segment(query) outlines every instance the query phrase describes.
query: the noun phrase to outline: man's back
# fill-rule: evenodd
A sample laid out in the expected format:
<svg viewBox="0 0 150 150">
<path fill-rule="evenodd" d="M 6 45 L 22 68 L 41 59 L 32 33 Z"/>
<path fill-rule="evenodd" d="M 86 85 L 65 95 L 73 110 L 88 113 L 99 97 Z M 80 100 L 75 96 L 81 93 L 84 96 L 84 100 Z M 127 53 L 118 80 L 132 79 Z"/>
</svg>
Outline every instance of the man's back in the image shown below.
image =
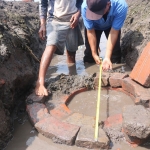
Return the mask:
<svg viewBox="0 0 150 150">
<path fill-rule="evenodd" d="M 49 0 L 45 1 L 41 0 L 40 7 L 40 16 L 45 16 L 45 12 L 48 16 L 48 18 L 54 18 L 58 20 L 59 21 L 69 22 L 71 18 L 72 15 L 78 11 L 78 9 L 76 5 L 76 0 Z M 48 11 L 47 13 L 47 9 L 48 7 Z"/>
<path fill-rule="evenodd" d="M 76 0 L 55 0 L 54 3 L 54 13 L 53 13 L 55 18 L 62 19 L 64 21 L 70 21 L 71 16 L 75 13 L 76 13 L 78 9 L 77 10 L 76 4 Z"/>
<path fill-rule="evenodd" d="M 82 7 L 82 15 L 84 22 L 85 25 L 87 29 L 90 29 L 88 30 L 95 28 L 93 29 L 100 30 L 105 30 L 111 27 L 112 27 L 116 30 L 120 30 L 123 24 L 126 17 L 127 11 L 127 7 L 128 7 L 125 0 L 110 0 L 111 4 L 111 6 L 107 16 L 107 17 L 106 21 L 103 17 L 101 19 L 97 20 L 88 20 L 86 17 L 86 10 L 87 6 L 86 1 L 83 2 Z"/>
</svg>

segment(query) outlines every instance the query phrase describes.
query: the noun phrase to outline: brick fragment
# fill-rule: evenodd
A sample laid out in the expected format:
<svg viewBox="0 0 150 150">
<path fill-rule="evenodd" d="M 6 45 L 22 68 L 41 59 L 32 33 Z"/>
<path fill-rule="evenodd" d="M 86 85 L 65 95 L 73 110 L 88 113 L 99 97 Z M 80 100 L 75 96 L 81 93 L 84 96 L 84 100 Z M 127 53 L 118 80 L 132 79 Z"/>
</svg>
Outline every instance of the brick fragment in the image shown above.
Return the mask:
<svg viewBox="0 0 150 150">
<path fill-rule="evenodd" d="M 128 93 L 133 95 L 135 98 L 135 86 L 137 85 L 133 80 L 132 81 L 130 77 L 123 79 L 122 82 L 122 88 L 123 90 L 128 92 Z"/>
<path fill-rule="evenodd" d="M 69 99 L 70 96 L 65 94 L 59 98 L 59 100 L 60 102 L 65 104 Z"/>
<path fill-rule="evenodd" d="M 88 90 L 88 89 L 89 88 L 86 87 L 82 88 L 72 91 L 69 96 L 68 99 L 65 100 L 65 104 L 71 100 L 74 96 L 82 92 L 84 92 Z"/>
<path fill-rule="evenodd" d="M 72 113 L 70 109 L 64 104 L 60 104 L 60 105 L 50 111 L 50 113 L 53 117 L 58 119 L 61 120 L 62 120 L 68 116 Z"/>
<path fill-rule="evenodd" d="M 114 72 L 116 73 L 112 73 L 110 79 L 109 77 L 109 82 L 111 87 L 120 87 L 122 86 L 121 82 L 122 84 L 122 79 L 126 78 L 127 76 L 128 78 L 128 74 L 124 73 L 120 73 Z"/>
<path fill-rule="evenodd" d="M 150 111 L 147 111 L 149 110 L 143 107 L 145 106 L 139 105 L 127 105 L 129 106 L 124 106 L 123 109 L 123 129 L 126 133 L 127 134 L 132 137 L 136 137 L 140 139 L 145 139 L 149 137 L 150 135 Z"/>
<path fill-rule="evenodd" d="M 69 95 L 67 95 L 65 94 L 59 98 L 62 103 L 67 104 L 75 95 L 80 93 L 83 92 L 87 91 L 89 89 L 86 87 L 82 88 L 72 91 Z"/>
<path fill-rule="evenodd" d="M 142 52 L 133 69 L 130 74 L 130 77 L 134 80 L 141 84 L 142 85 L 146 87 L 150 87 L 150 58 L 149 60 L 150 56 L 150 41 L 145 47 Z"/>
<path fill-rule="evenodd" d="M 126 91 L 130 94 L 134 96 L 135 100 L 133 101 L 137 104 L 140 104 L 146 107 L 149 107 L 150 95 L 150 88 L 145 88 L 131 79 L 130 77 L 123 79 L 122 82 L 122 89 Z"/>
<path fill-rule="evenodd" d="M 94 136 L 95 129 L 93 127 L 89 126 L 85 126 L 81 127 L 81 128 L 78 134 L 75 144 L 77 146 L 86 148 L 91 149 L 108 149 L 110 141 L 109 140 L 109 139 L 103 129 L 99 128 L 99 134 L 98 139 L 99 140 L 95 141 Z"/>
<path fill-rule="evenodd" d="M 119 124 L 122 124 L 122 114 L 118 114 L 111 116 L 106 119 L 104 123 L 105 127 L 110 127 L 115 126 Z"/>
<path fill-rule="evenodd" d="M 26 109 L 28 113 L 31 123 L 34 125 L 39 121 L 44 118 L 49 116 L 51 114 L 49 114 L 47 109 L 44 104 L 38 103 L 34 103 L 30 105 L 27 105 Z"/>
<path fill-rule="evenodd" d="M 38 131 L 39 132 L 45 136 L 51 139 L 52 139 L 53 142 L 61 144 L 72 145 L 74 144 L 76 136 L 79 130 L 79 127 L 78 126 L 67 123 L 62 122 L 51 116 L 52 117 L 45 118 L 37 123 L 36 122 L 35 126 Z"/>
<path fill-rule="evenodd" d="M 106 72 L 102 72 L 102 74 L 101 79 L 102 77 L 101 82 L 101 86 L 105 87 L 109 85 L 109 78 L 111 74 L 112 73 Z M 96 90 L 98 88 L 99 84 L 99 73 L 97 73 L 95 78 L 94 79 L 94 83 Z"/>
<path fill-rule="evenodd" d="M 104 123 L 104 128 L 103 128 L 104 130 L 113 142 L 117 142 L 117 141 L 122 139 L 124 138 L 124 134 L 122 132 L 122 120 L 123 122 L 122 118 L 122 114 L 118 114 L 111 116 L 106 119 Z"/>
</svg>

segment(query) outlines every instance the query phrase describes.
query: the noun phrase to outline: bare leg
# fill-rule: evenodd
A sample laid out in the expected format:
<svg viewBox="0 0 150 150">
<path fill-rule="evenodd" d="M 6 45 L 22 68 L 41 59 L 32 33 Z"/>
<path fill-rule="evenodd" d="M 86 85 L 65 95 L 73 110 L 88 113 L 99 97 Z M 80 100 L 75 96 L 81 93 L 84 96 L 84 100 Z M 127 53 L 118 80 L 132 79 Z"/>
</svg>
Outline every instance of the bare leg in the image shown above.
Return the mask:
<svg viewBox="0 0 150 150">
<path fill-rule="evenodd" d="M 43 96 L 47 96 L 48 94 L 48 92 L 44 85 L 45 77 L 48 67 L 52 59 L 53 53 L 55 52 L 56 48 L 57 47 L 53 45 L 51 46 L 47 46 L 44 52 L 43 53 L 42 58 L 40 64 L 39 74 L 38 79 L 36 85 L 35 91 L 36 95 Z"/>
<path fill-rule="evenodd" d="M 67 60 L 69 72 L 70 75 L 76 75 L 77 74 L 76 69 L 75 58 L 76 52 L 70 52 L 67 50 L 66 54 L 67 52 Z"/>
<path fill-rule="evenodd" d="M 77 75 L 76 64 L 69 64 L 68 67 L 69 71 L 69 75 Z"/>
<path fill-rule="evenodd" d="M 69 63 L 75 63 L 75 58 L 76 52 L 69 52 L 68 50 L 66 51 L 67 55 L 67 63 L 71 64 Z"/>
</svg>

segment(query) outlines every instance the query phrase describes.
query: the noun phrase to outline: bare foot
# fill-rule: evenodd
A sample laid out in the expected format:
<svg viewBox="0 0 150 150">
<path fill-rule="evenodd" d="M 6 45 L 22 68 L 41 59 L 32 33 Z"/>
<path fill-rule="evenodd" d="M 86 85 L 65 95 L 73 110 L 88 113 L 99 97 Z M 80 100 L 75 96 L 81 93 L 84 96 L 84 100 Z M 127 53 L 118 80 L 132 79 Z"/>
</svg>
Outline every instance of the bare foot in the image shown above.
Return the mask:
<svg viewBox="0 0 150 150">
<path fill-rule="evenodd" d="M 41 85 L 41 84 L 37 82 L 35 90 L 36 95 L 41 96 L 48 96 L 48 92 L 44 85 Z"/>
</svg>

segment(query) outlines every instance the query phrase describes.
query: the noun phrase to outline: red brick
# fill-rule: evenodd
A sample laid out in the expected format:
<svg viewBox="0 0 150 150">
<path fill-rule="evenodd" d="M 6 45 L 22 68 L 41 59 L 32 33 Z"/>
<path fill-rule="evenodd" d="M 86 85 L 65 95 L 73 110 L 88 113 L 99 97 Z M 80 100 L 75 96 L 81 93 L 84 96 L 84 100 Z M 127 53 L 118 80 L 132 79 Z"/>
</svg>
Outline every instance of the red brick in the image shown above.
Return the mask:
<svg viewBox="0 0 150 150">
<path fill-rule="evenodd" d="M 84 92 L 88 90 L 85 86 L 84 88 L 78 89 L 74 91 L 72 91 L 68 98 L 67 100 L 66 98 L 65 104 L 71 100 L 74 96 L 80 93 Z"/>
<path fill-rule="evenodd" d="M 130 74 L 130 77 L 142 85 L 146 87 L 150 87 L 150 41 L 143 50 L 139 58 Z"/>
<path fill-rule="evenodd" d="M 50 114 L 55 118 L 61 120 L 65 118 L 71 114 L 72 113 L 68 107 L 64 104 L 60 104 L 59 106 L 50 111 Z"/>
<path fill-rule="evenodd" d="M 59 98 L 61 102 L 65 104 L 68 100 L 70 96 L 65 94 Z"/>
<path fill-rule="evenodd" d="M 134 100 L 135 103 L 137 104 L 141 104 L 146 107 L 150 106 L 149 105 L 150 97 L 150 88 L 145 88 L 134 81 L 130 79 L 132 78 L 129 77 L 122 80 L 122 86 L 123 90 L 127 91 L 128 93 L 133 95 L 135 99 Z"/>
<path fill-rule="evenodd" d="M 131 79 L 130 77 L 123 79 L 122 82 L 122 88 L 123 90 L 128 92 L 128 93 L 133 95 L 135 97 L 136 96 L 135 91 L 135 86 L 138 84 L 136 83 L 132 80 Z"/>
<path fill-rule="evenodd" d="M 122 124 L 123 118 L 122 119 L 122 114 L 116 114 L 118 115 L 111 116 L 106 119 L 104 123 L 105 128 L 108 127 L 108 128 L 111 127 L 115 126 L 119 124 Z"/>
<path fill-rule="evenodd" d="M 51 114 L 49 114 L 47 109 L 44 104 L 36 103 L 32 103 L 34 104 L 29 105 L 28 104 L 26 109 L 28 113 L 30 120 L 33 125 L 45 117 L 49 116 Z"/>
<path fill-rule="evenodd" d="M 94 136 L 95 128 L 91 126 L 86 125 L 81 127 L 76 139 L 75 145 L 79 147 L 83 147 L 89 149 L 98 149 L 96 150 L 100 149 L 98 150 L 102 149 L 100 150 L 104 149 L 103 150 L 109 149 L 109 145 L 110 143 L 109 139 L 103 129 L 99 128 L 98 132 L 98 136 L 97 141 L 95 141 Z"/>
<path fill-rule="evenodd" d="M 102 72 L 101 79 L 101 86 L 105 87 L 109 85 L 109 78 L 111 74 L 112 73 L 106 72 Z M 95 78 L 94 79 L 94 83 L 96 90 L 98 88 L 99 84 L 99 73 L 97 73 Z"/>
<path fill-rule="evenodd" d="M 109 82 L 111 87 L 120 87 L 123 85 L 121 83 L 122 79 L 126 78 L 127 76 L 128 78 L 128 74 L 120 73 L 119 73 L 115 72 L 117 73 L 112 73 L 110 79 L 109 77 Z"/>
<path fill-rule="evenodd" d="M 67 102 L 69 102 L 75 95 L 80 93 L 83 92 L 84 92 L 88 90 L 85 86 L 85 88 L 78 89 L 74 91 L 71 92 L 70 95 L 66 95 L 64 94 L 63 96 L 59 98 L 61 102 L 67 104 Z"/>
<path fill-rule="evenodd" d="M 62 122 L 51 116 L 52 117 L 45 118 L 39 122 L 35 124 L 36 129 L 42 134 L 47 137 L 51 139 L 53 140 L 51 141 L 62 144 L 73 145 L 77 134 L 79 130 L 79 127 L 78 126 L 67 123 Z"/>
<path fill-rule="evenodd" d="M 104 123 L 104 127 L 103 128 L 104 130 L 112 141 L 115 142 L 118 140 L 120 140 L 124 138 L 124 136 L 122 132 L 122 123 L 123 121 L 122 114 L 117 114 L 112 116 L 111 116 L 106 119 Z"/>
</svg>

